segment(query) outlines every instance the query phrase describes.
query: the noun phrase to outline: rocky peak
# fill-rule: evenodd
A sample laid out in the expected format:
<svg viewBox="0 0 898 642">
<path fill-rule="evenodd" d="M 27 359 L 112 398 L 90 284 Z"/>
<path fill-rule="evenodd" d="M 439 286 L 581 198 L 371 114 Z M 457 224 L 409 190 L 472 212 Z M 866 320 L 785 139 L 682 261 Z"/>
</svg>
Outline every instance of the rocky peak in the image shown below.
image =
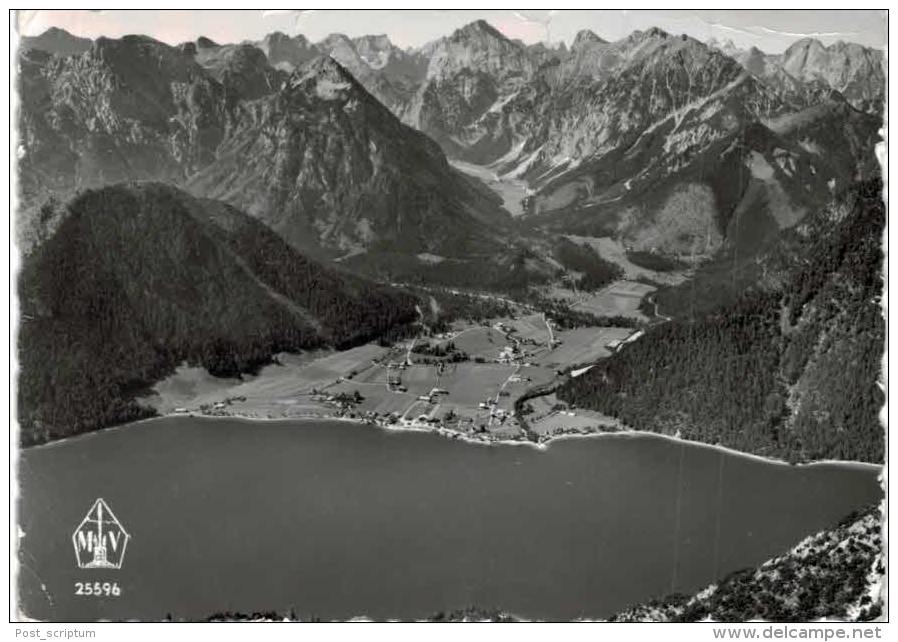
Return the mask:
<svg viewBox="0 0 898 642">
<path fill-rule="evenodd" d="M 283 72 L 279 72 L 269 65 L 268 59 L 263 51 L 253 44 L 243 43 L 235 45 L 228 45 L 217 48 L 208 48 L 199 51 L 195 59 L 226 89 L 228 98 L 236 100 L 252 100 L 271 93 L 279 87 Z"/>
<path fill-rule="evenodd" d="M 216 42 L 204 36 L 200 36 L 196 41 L 197 47 L 201 49 L 215 48 L 219 46 Z"/>
<path fill-rule="evenodd" d="M 142 35 L 127 35 L 119 39 L 99 37 L 83 56 L 79 68 L 83 72 L 87 72 L 92 68 L 96 71 L 106 69 L 116 75 L 125 86 L 152 85 L 155 92 L 169 86 L 173 83 L 185 83 L 203 77 L 202 69 L 184 50 Z M 163 93 L 168 93 L 171 89 L 164 89 Z"/>
<path fill-rule="evenodd" d="M 188 42 L 184 42 L 178 45 L 178 49 L 187 56 L 192 57 L 197 56 L 198 50 L 195 42 L 189 41 Z"/>
<path fill-rule="evenodd" d="M 456 30 L 449 38 L 460 41 L 471 39 L 494 38 L 504 40 L 508 40 L 505 36 L 491 25 L 485 20 L 479 19 Z"/>
<path fill-rule="evenodd" d="M 224 132 L 227 110 L 225 93 L 221 84 L 211 77 L 183 48 L 174 47 L 144 36 L 127 36 L 120 39 L 99 38 L 80 56 L 54 57 L 40 68 L 23 65 L 21 131 L 27 132 L 22 174 L 30 183 L 28 198 L 40 199 L 52 194 L 65 198 L 78 189 L 123 180 L 154 179 L 176 181 L 209 162 Z M 52 178 L 38 169 L 53 163 Z"/>
<path fill-rule="evenodd" d="M 606 44 L 607 42 L 592 31 L 588 29 L 585 29 L 578 32 L 571 46 L 571 51 L 573 52 L 593 44 Z"/>
<path fill-rule="evenodd" d="M 257 65 L 265 64 L 266 60 L 264 52 L 254 45 L 247 43 L 242 43 L 228 47 L 229 55 L 228 57 L 235 61 L 248 64 Z"/>
<path fill-rule="evenodd" d="M 530 57 L 535 61 L 542 64 L 552 61 L 559 62 L 567 57 L 568 51 L 564 41 L 554 44 L 539 42 L 524 46 Z"/>
<path fill-rule="evenodd" d="M 478 20 L 459 29 L 428 47 L 432 51 L 427 73 L 427 77 L 444 77 L 465 70 L 489 73 L 499 77 L 533 73 L 534 63 L 527 54 L 525 47 L 510 40 L 484 20 Z"/>
<path fill-rule="evenodd" d="M 355 44 L 349 37 L 341 33 L 332 33 L 318 43 L 318 46 L 324 49 L 331 49 L 339 47 L 346 47 L 355 50 Z"/>
<path fill-rule="evenodd" d="M 830 51 L 836 53 L 844 53 L 847 55 L 861 56 L 869 54 L 874 54 L 875 56 L 878 52 L 870 48 L 865 47 L 857 43 L 839 40 L 826 48 Z"/>
<path fill-rule="evenodd" d="M 350 73 L 332 57 L 327 55 L 320 55 L 310 61 L 294 74 L 294 76 L 326 78 L 331 80 L 348 81 L 353 81 L 354 79 Z"/>
<path fill-rule="evenodd" d="M 378 69 L 386 67 L 390 62 L 393 57 L 404 56 L 404 52 L 396 48 L 386 35 L 382 34 L 380 35 L 369 35 L 355 38 L 353 42 L 358 53 L 361 57 L 371 68 Z"/>
<path fill-rule="evenodd" d="M 632 60 L 642 58 L 653 54 L 657 51 L 662 50 L 672 53 L 675 49 L 679 49 L 684 47 L 693 48 L 697 46 L 706 51 L 712 50 L 706 45 L 686 36 L 675 37 L 656 26 L 644 31 L 636 30 L 625 38 L 613 44 L 615 48 L 624 60 Z"/>
<path fill-rule="evenodd" d="M 257 45 L 266 55 L 270 64 L 274 67 L 285 70 L 290 71 L 304 64 L 320 54 L 318 48 L 309 42 L 305 36 L 298 34 L 292 37 L 278 31 L 266 35 Z"/>
<path fill-rule="evenodd" d="M 814 38 L 806 38 L 796 42 L 782 54 L 781 65 L 784 71 L 800 81 L 807 82 L 818 80 L 825 82 L 832 88 L 844 94 L 852 105 L 864 111 L 880 112 L 885 90 L 885 78 L 882 53 L 855 43 L 838 42 L 827 47 Z"/>
<path fill-rule="evenodd" d="M 628 64 L 643 63 L 649 68 L 656 66 L 662 68 L 685 65 L 692 67 L 711 63 L 723 66 L 734 65 L 732 58 L 720 51 L 684 34 L 674 37 L 660 29 L 654 28 L 645 32 L 636 32 L 627 38 L 628 46 L 621 49 Z"/>
<path fill-rule="evenodd" d="M 351 93 L 364 92 L 350 72 L 348 71 L 333 58 L 327 55 L 321 55 L 308 62 L 300 68 L 294 71 L 287 80 L 284 87 L 288 96 L 294 95 L 296 91 L 301 91 L 305 98 L 314 96 L 327 101 L 347 98 Z"/>
<path fill-rule="evenodd" d="M 343 34 L 335 33 L 319 42 L 317 46 L 319 51 L 330 56 L 349 72 L 364 88 L 390 109 L 398 109 L 413 93 L 424 74 L 427 62 L 424 57 L 416 53 L 409 54 L 395 47 L 386 36 L 368 36 L 353 40 Z"/>
<path fill-rule="evenodd" d="M 259 44 L 260 48 L 264 51 L 268 48 L 295 47 L 310 49 L 314 47 L 304 35 L 298 34 L 294 36 L 290 36 L 280 31 L 276 31 L 266 35 Z"/>
<path fill-rule="evenodd" d="M 787 48 L 783 55 L 784 66 L 789 73 L 796 71 L 800 77 L 801 69 L 807 65 L 819 66 L 825 63 L 823 59 L 827 53 L 826 47 L 818 40 L 813 38 L 805 38 L 797 41 Z"/>
<path fill-rule="evenodd" d="M 354 42 L 344 34 L 339 33 L 335 33 L 328 36 L 317 44 L 318 49 L 322 52 L 327 54 L 335 60 L 345 67 L 358 73 L 360 64 L 367 66 L 365 62 L 359 53 Z"/>
<path fill-rule="evenodd" d="M 658 27 L 652 27 L 644 31 L 636 31 L 631 35 L 634 37 L 641 40 L 652 39 L 666 39 L 671 37 L 671 34 Z"/>
<path fill-rule="evenodd" d="M 395 47 L 386 34 L 379 34 L 377 35 L 367 35 L 356 38 L 352 41 L 356 44 L 357 48 L 366 48 L 374 50 L 393 50 Z"/>
<path fill-rule="evenodd" d="M 810 37 L 803 38 L 795 42 L 787 48 L 786 52 L 808 51 L 816 51 L 825 50 L 826 48 L 818 39 Z"/>
<path fill-rule="evenodd" d="M 262 42 L 270 44 L 281 44 L 287 42 L 291 40 L 290 36 L 280 31 L 276 31 L 268 34 L 263 38 Z M 304 38 L 301 35 L 297 38 Z"/>
<path fill-rule="evenodd" d="M 247 207 L 292 243 L 343 254 L 376 242 L 446 255 L 450 247 L 461 247 L 464 242 L 482 243 L 474 232 L 473 212 L 501 215 L 495 200 L 456 174 L 430 138 L 407 126 L 371 95 L 346 67 L 331 56 L 321 55 L 292 72 L 277 93 L 245 107 L 250 117 L 240 120 L 219 149 L 216 161 L 191 178 L 191 189 L 199 194 L 222 198 Z M 339 37 L 330 39 L 330 44 L 346 42 Z"/>
<path fill-rule="evenodd" d="M 77 55 L 85 52 L 90 48 L 92 41 L 87 38 L 77 37 L 65 30 L 55 27 L 51 27 L 41 34 L 33 37 L 26 36 L 21 38 L 20 45 L 22 49 L 37 49 L 55 55 Z"/>
</svg>

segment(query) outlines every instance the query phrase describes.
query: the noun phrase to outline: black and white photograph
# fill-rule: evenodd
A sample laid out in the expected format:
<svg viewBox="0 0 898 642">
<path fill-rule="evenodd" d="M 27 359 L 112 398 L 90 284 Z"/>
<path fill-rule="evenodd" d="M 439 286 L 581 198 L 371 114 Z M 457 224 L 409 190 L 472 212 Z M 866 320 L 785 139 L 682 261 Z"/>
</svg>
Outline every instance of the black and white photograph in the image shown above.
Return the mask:
<svg viewBox="0 0 898 642">
<path fill-rule="evenodd" d="M 641 623 L 703 623 L 688 639 L 753 637 L 744 624 L 841 626 L 848 639 L 879 638 L 887 621 L 887 362 L 888 10 L 880 9 L 448 9 L 422 4 L 418 9 L 10 9 L 10 621 L 18 640 L 66 622 L 69 640 L 102 623 L 156 623 L 155 639 L 188 623 L 595 623 L 584 634 L 628 640 Z M 293 638 L 305 629 L 269 627 Z"/>
</svg>

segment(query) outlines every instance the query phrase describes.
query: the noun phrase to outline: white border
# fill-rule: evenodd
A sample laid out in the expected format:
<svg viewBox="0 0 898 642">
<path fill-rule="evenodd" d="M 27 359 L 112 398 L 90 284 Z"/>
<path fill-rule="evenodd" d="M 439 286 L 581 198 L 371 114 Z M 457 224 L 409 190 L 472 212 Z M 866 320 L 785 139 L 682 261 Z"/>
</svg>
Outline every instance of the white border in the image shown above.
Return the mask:
<svg viewBox="0 0 898 642">
<path fill-rule="evenodd" d="M 485 630 L 483 624 L 472 624 L 464 629 L 450 629 L 445 625 L 430 625 L 424 630 L 412 625 L 390 625 L 370 626 L 355 634 L 371 637 L 374 641 L 412 639 L 424 634 L 437 641 L 453 639 L 460 635 L 482 639 L 509 636 L 526 639 L 560 634 L 571 640 L 594 640 L 598 636 L 606 636 L 610 639 L 644 639 L 655 636 L 675 640 L 714 639 L 709 624 L 665 625 L 607 624 L 598 629 L 586 624 L 542 624 L 540 629 L 506 628 Z M 126 624 L 56 625 L 19 623 L 7 625 L 10 639 L 23 639 L 26 631 L 43 639 L 52 631 L 95 631 L 95 638 L 113 639 L 156 640 L 160 634 L 180 640 L 209 635 L 209 631 L 200 624 Z M 281 625 L 265 628 L 265 636 L 274 639 L 295 640 L 297 635 L 312 636 L 317 639 L 340 639 L 349 634 L 348 624 L 308 624 L 300 629 Z M 10 214 L 7 262 L 10 303 L 8 333 L 10 337 L 10 369 L 5 382 L 12 396 L 16 370 L 13 337 L 17 307 L 12 295 L 19 262 L 12 245 L 12 218 Z M 17 437 L 15 427 L 11 426 L 8 451 L 10 494 L 10 543 L 15 542 L 15 462 Z M 427 0 L 395 0 L 385 4 L 396 9 L 446 8 L 446 4 Z M 503 9 L 546 9 L 546 2 L 496 0 L 488 8 Z M 245 639 L 247 632 L 236 628 L 241 624 L 225 624 L 215 628 L 215 637 L 224 641 Z M 792 0 L 789 9 L 844 9 L 849 7 L 826 1 Z M 191 8 L 220 9 L 247 8 L 239 3 L 225 1 L 211 2 L 202 0 L 189 3 Z M 16 3 L 17 8 L 68 9 L 71 4 L 56 1 L 39 3 L 27 1 Z M 184 9 L 184 3 L 168 2 L 140 3 L 142 7 L 165 9 Z M 785 633 L 784 638 L 794 639 L 809 627 L 789 625 L 776 628 Z M 349 9 L 382 8 L 371 2 L 341 2 L 339 8 Z M 884 308 L 888 308 L 888 243 L 891 228 L 887 227 L 884 248 L 886 252 L 886 289 L 883 300 Z M 10 73 L 15 48 L 14 17 L 10 12 L 10 65 L 5 73 Z M 722 3 L 697 0 L 689 3 L 691 9 L 718 9 Z M 94 9 L 121 9 L 122 3 L 98 1 L 90 4 Z M 739 8 L 772 9 L 782 8 L 781 3 L 765 2 Z M 651 9 L 676 9 L 682 7 L 670 1 L 653 2 Z M 596 9 L 595 5 L 577 1 L 566 3 L 567 9 Z M 758 624 L 745 627 L 755 629 L 759 638 L 765 639 L 764 631 L 773 631 L 770 625 Z M 482 3 L 456 3 L 453 9 L 483 9 Z M 11 395 L 3 400 L 3 409 L 13 418 L 14 408 Z M 296 8 L 285 2 L 274 1 L 265 4 L 274 9 Z M 887 159 L 883 153 L 885 190 L 887 196 L 889 179 Z M 831 631 L 846 630 L 850 640 L 851 625 L 829 625 Z M 10 126 L 10 165 L 13 161 L 15 135 Z M 888 9 L 892 3 L 873 2 L 869 8 Z M 887 418 L 890 386 L 886 385 L 887 401 L 882 417 Z M 889 96 L 894 95 L 894 83 L 890 74 L 888 80 Z M 14 177 L 8 167 L 11 195 L 15 190 Z M 882 635 L 893 626 L 878 623 Z M 10 614 L 15 603 L 10 585 Z M 893 320 L 888 318 L 888 336 L 893 326 Z M 15 555 L 11 548 L 10 560 L 14 563 Z M 887 443 L 889 460 L 891 444 Z M 886 369 L 883 377 L 888 381 Z M 884 361 L 887 369 L 887 353 Z"/>
</svg>

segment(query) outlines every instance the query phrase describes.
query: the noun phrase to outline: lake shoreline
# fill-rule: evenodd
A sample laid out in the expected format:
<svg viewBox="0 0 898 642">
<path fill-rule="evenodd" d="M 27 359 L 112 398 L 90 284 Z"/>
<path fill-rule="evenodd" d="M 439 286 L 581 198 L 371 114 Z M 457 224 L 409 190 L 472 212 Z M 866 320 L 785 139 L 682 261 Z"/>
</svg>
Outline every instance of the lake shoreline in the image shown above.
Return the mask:
<svg viewBox="0 0 898 642">
<path fill-rule="evenodd" d="M 132 429 L 70 441 L 63 447 L 22 451 L 18 467 L 20 541 L 25 558 L 33 561 L 21 578 L 22 609 L 37 619 L 157 619 L 170 612 L 176 620 L 203 619 L 242 604 L 259 611 L 277 607 L 319 619 L 424 619 L 438 610 L 447 613 L 478 603 L 496 604 L 529 620 L 598 620 L 669 591 L 668 569 L 680 541 L 678 589 L 691 593 L 739 568 L 752 568 L 882 496 L 878 470 L 842 466 L 778 467 L 707 449 L 689 448 L 646 435 L 623 433 L 536 449 L 474 448 L 430 435 L 399 435 L 409 429 L 371 430 L 355 417 L 326 421 L 254 420 L 182 415 L 149 420 Z M 81 572 L 71 562 L 71 547 L 60 545 L 98 496 L 103 498 L 132 535 L 123 577 L 128 582 L 127 599 L 104 603 L 79 601 L 70 588 Z M 172 572 L 201 579 L 179 588 L 176 604 L 168 583 Z M 520 592 L 521 585 L 537 586 L 540 593 Z M 683 525 L 678 534 L 671 531 L 675 516 Z"/>
<path fill-rule="evenodd" d="M 825 465 L 835 465 L 852 468 L 883 470 L 884 464 L 852 460 L 819 460 L 796 463 L 791 463 L 779 458 L 767 457 L 734 449 L 718 444 L 713 444 L 655 432 L 633 429 L 563 433 L 551 436 L 538 442 L 522 439 L 480 439 L 455 431 L 426 424 L 395 425 L 363 418 L 344 417 L 333 415 L 312 415 L 292 417 L 253 417 L 236 414 L 220 415 L 209 415 L 189 413 L 168 413 L 93 431 L 19 449 L 23 451 L 49 448 L 77 440 L 112 431 L 118 431 L 136 425 L 175 418 L 193 418 L 203 420 L 229 420 L 250 423 L 292 422 L 341 422 L 367 426 L 393 433 L 427 433 L 472 445 L 487 446 L 526 446 L 545 452 L 553 443 L 572 440 L 616 437 L 629 439 L 640 438 L 658 438 L 671 442 L 703 448 L 764 463 L 798 468 Z"/>
</svg>

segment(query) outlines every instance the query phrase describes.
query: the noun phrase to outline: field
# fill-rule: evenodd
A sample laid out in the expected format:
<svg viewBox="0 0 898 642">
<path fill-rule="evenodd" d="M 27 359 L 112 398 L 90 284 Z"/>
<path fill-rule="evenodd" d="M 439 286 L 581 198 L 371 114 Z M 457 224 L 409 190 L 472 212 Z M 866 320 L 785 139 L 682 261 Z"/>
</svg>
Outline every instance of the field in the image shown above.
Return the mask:
<svg viewBox="0 0 898 642">
<path fill-rule="evenodd" d="M 437 366 L 416 364 L 403 369 L 390 371 L 383 365 L 372 366 L 369 370 L 352 379 L 337 383 L 326 388 L 327 394 L 352 393 L 358 391 L 365 399 L 355 407 L 360 412 L 372 411 L 382 415 L 392 413 L 412 419 L 424 414 L 444 415 L 450 411 L 461 417 L 475 420 L 484 424 L 488 423 L 488 412 L 478 407 L 488 399 L 495 399 L 503 385 L 510 395 L 499 397 L 499 407 L 511 411 L 513 400 L 532 384 L 526 381 L 512 382 L 507 381 L 518 367 L 507 364 L 463 362 L 445 365 L 441 375 Z M 407 388 L 405 393 L 391 391 L 386 384 L 388 371 L 392 377 L 401 377 L 401 384 Z M 434 396 L 435 404 L 419 401 L 417 397 L 429 394 L 435 388 L 445 389 L 448 393 Z M 550 380 L 553 374 L 536 368 L 522 370 L 534 370 L 541 380 Z"/>
<path fill-rule="evenodd" d="M 557 337 L 563 343 L 550 352 L 540 357 L 539 361 L 541 365 L 561 370 L 577 365 L 591 363 L 602 357 L 610 356 L 611 352 L 606 346 L 610 342 L 614 340 L 622 341 L 632 334 L 632 329 L 624 328 L 578 328 L 557 333 Z"/>
<path fill-rule="evenodd" d="M 354 371 L 359 373 L 372 367 L 372 361 L 383 357 L 390 351 L 375 344 L 367 344 L 349 350 L 331 353 L 327 356 L 315 360 L 309 363 L 296 363 L 302 366 L 291 373 L 297 377 L 296 381 L 301 385 L 306 384 L 311 386 L 329 383 L 341 376 L 347 376 Z M 281 361 L 292 371 L 295 357 L 291 355 L 285 355 Z"/>
<path fill-rule="evenodd" d="M 278 355 L 278 365 L 265 366 L 258 375 L 235 379 L 218 379 L 199 368 L 180 367 L 175 374 L 159 383 L 146 401 L 165 414 L 182 407 L 186 411 L 265 418 L 281 418 L 332 415 L 341 411 L 324 397 L 360 393 L 361 401 L 343 410 L 357 416 L 372 412 L 381 417 L 392 414 L 409 421 L 424 417 L 450 420 L 444 425 L 464 431 L 487 431 L 494 437 L 520 436 L 520 427 L 512 416 L 515 400 L 531 388 L 551 382 L 559 371 L 609 355 L 608 342 L 628 338 L 633 330 L 622 328 L 578 328 L 554 333 L 563 342 L 551 351 L 546 344 L 549 336 L 542 315 L 532 314 L 521 318 L 495 320 L 492 326 L 458 324 L 453 328 L 457 333 L 453 338 L 417 340 L 435 343 L 455 342 L 456 348 L 467 353 L 473 360 L 435 365 L 421 363 L 388 369 L 388 363 L 404 364 L 409 343 L 389 349 L 370 344 L 341 352 L 324 351 Z M 538 423 L 542 435 L 563 428 L 593 426 L 597 421 L 578 412 L 579 419 L 551 412 L 551 397 L 540 397 L 529 402 L 538 410 L 531 418 Z M 519 357 L 519 363 L 493 363 L 502 348 L 515 343 L 497 328 L 500 323 L 513 331 L 513 338 L 536 341 L 522 345 L 528 356 Z M 491 411 L 479 405 L 494 400 L 496 408 L 509 414 L 504 421 L 490 417 Z M 428 396 L 436 387 L 447 392 L 432 396 L 433 403 L 418 397 Z M 390 380 L 400 383 L 405 391 L 390 389 Z"/>
<path fill-rule="evenodd" d="M 645 321 L 649 319 L 638 309 L 644 296 L 656 290 L 654 286 L 634 281 L 616 281 L 610 285 L 593 293 L 572 290 L 556 286 L 550 290 L 549 297 L 566 300 L 573 309 L 591 313 L 597 316 L 623 316 Z"/>
<path fill-rule="evenodd" d="M 497 357 L 501 349 L 508 344 L 504 334 L 492 327 L 473 326 L 459 332 L 455 337 L 451 339 L 457 349 L 468 354 L 472 360 L 478 357 L 491 361 Z"/>
<path fill-rule="evenodd" d="M 530 430 L 535 433 L 541 435 L 549 435 L 568 432 L 585 431 L 591 431 L 604 422 L 593 417 L 575 413 L 571 415 L 563 411 L 551 414 L 537 421 L 529 423 Z"/>
<path fill-rule="evenodd" d="M 526 405 L 530 406 L 533 410 L 527 415 L 528 421 L 534 422 L 554 412 L 554 406 L 557 404 L 562 404 L 555 394 L 552 394 L 539 396 L 526 401 Z"/>
<path fill-rule="evenodd" d="M 548 330 L 544 319 L 541 314 L 532 314 L 515 320 L 506 322 L 506 325 L 514 329 L 517 337 L 524 341 L 530 340 L 534 341 L 538 344 L 547 344 L 549 339 Z"/>
<path fill-rule="evenodd" d="M 401 415 L 415 402 L 416 397 L 408 393 L 399 393 L 384 391 L 385 392 L 375 393 L 372 398 L 368 398 L 358 407 L 362 412 L 372 411 L 382 415 L 394 414 Z"/>
<path fill-rule="evenodd" d="M 668 285 L 676 285 L 686 280 L 688 271 L 658 271 L 639 266 L 628 259 L 626 250 L 620 241 L 607 237 L 593 237 L 567 236 L 572 241 L 578 243 L 586 243 L 598 252 L 601 257 L 620 266 L 624 271 L 625 279 L 634 280 L 640 278 L 648 279 L 656 283 Z"/>
<path fill-rule="evenodd" d="M 151 395 L 142 400 L 161 413 L 169 413 L 182 406 L 191 410 L 238 397 L 246 401 L 232 400 L 231 405 L 233 412 L 248 416 L 298 416 L 321 408 L 320 404 L 313 403 L 308 394 L 312 388 L 323 388 L 336 382 L 338 378 L 354 371 L 367 374 L 374 368 L 371 360 L 383 357 L 389 351 L 373 343 L 341 352 L 322 351 L 299 354 L 279 354 L 278 359 L 281 365 L 270 365 L 261 369 L 257 376 L 244 375 L 243 379 L 229 379 L 212 377 L 202 368 L 180 366 L 173 375 L 156 384 Z"/>
<path fill-rule="evenodd" d="M 448 366 L 440 378 L 439 387 L 450 391 L 450 395 L 442 397 L 445 401 L 464 406 L 476 406 L 488 398 L 495 398 L 500 388 L 515 371 L 515 366 L 503 364 L 484 364 L 461 363 Z"/>
<path fill-rule="evenodd" d="M 533 412 L 526 417 L 530 431 L 542 436 L 561 433 L 591 430 L 600 425 L 609 427 L 620 428 L 620 423 L 615 419 L 594 411 L 577 409 L 571 410 L 553 394 L 532 398 L 526 402 L 533 408 Z M 556 410 L 556 406 L 561 406 L 562 410 Z"/>
</svg>

